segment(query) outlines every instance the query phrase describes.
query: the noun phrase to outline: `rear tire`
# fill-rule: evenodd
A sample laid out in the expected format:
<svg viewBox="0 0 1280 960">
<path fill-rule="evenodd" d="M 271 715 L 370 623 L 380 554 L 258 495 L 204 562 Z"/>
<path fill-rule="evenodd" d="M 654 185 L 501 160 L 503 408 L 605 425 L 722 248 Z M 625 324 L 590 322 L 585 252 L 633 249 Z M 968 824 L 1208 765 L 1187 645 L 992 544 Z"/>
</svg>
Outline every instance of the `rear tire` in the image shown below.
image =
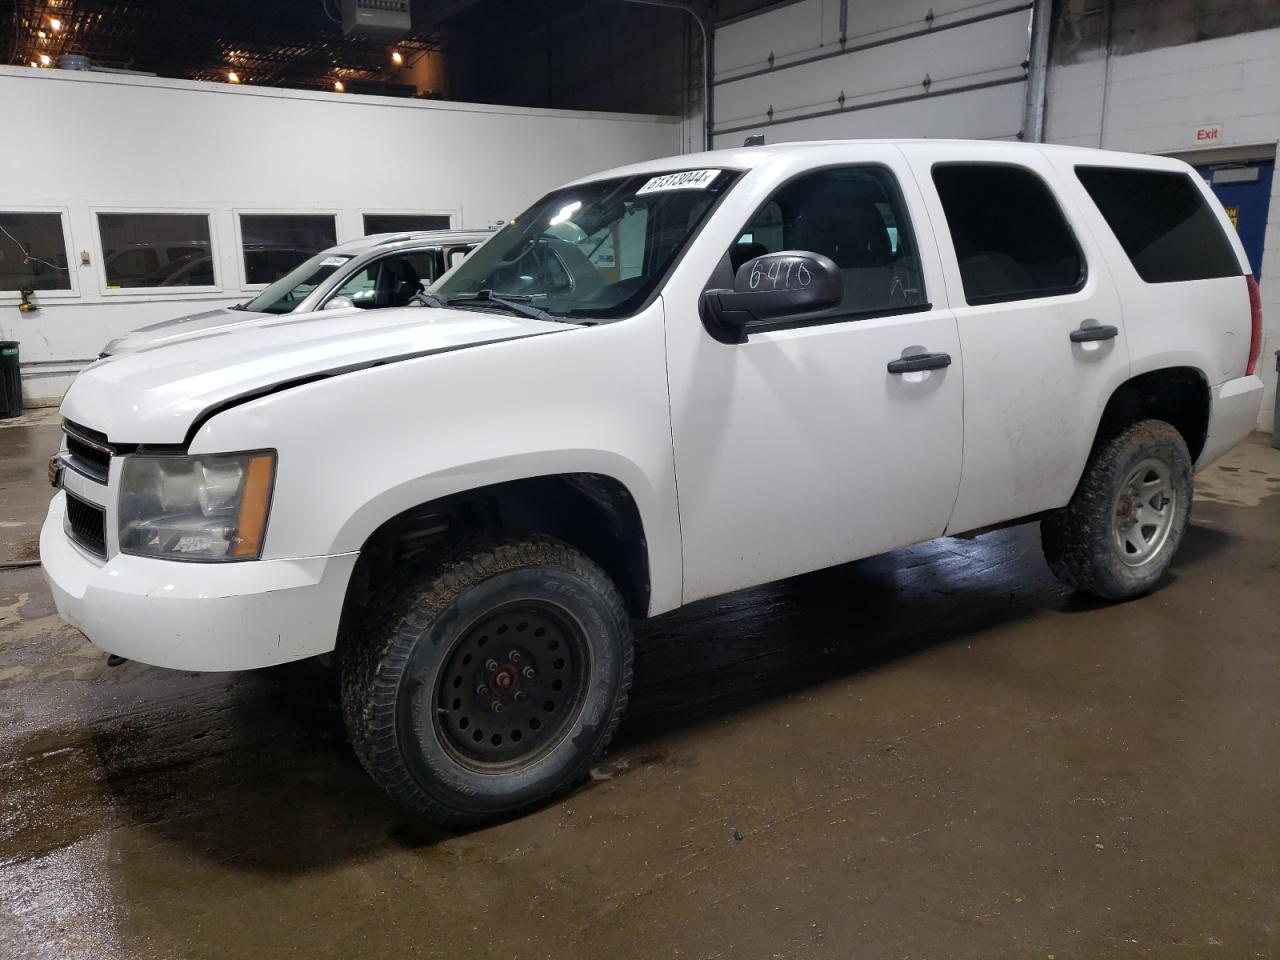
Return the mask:
<svg viewBox="0 0 1280 960">
<path fill-rule="evenodd" d="M 1150 592 L 1165 574 L 1182 540 L 1189 517 L 1193 486 L 1192 463 L 1183 437 L 1171 424 L 1155 419 L 1134 423 L 1096 446 L 1070 504 L 1041 519 L 1041 537 L 1044 554 L 1054 575 L 1067 585 L 1107 600 L 1127 600 Z"/>
<path fill-rule="evenodd" d="M 578 551 L 548 537 L 475 544 L 442 561 L 432 573 L 376 605 L 361 634 L 346 645 L 342 658 L 342 702 L 350 739 L 366 771 L 404 808 L 446 825 L 464 826 L 521 813 L 567 791 L 584 778 L 605 749 L 625 708 L 632 675 L 632 636 L 623 599 L 603 571 Z"/>
</svg>

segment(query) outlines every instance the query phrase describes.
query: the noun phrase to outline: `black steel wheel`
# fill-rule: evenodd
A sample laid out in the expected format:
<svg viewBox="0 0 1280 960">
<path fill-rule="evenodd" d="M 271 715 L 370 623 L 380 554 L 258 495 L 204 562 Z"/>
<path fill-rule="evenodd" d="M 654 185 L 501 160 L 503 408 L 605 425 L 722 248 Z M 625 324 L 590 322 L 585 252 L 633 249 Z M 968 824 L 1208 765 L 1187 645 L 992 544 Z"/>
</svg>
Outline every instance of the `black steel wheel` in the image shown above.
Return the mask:
<svg viewBox="0 0 1280 960">
<path fill-rule="evenodd" d="M 590 652 L 579 624 L 551 605 L 532 601 L 510 604 L 483 618 L 458 639 L 446 660 L 437 682 L 435 719 L 438 732 L 458 762 L 481 772 L 494 772 L 508 766 L 531 762 L 559 743 L 581 709 L 590 672 Z"/>
<path fill-rule="evenodd" d="M 350 738 L 365 768 L 392 797 L 409 809 L 449 825 L 467 825 L 523 812 L 565 791 L 584 778 L 607 745 L 624 710 L 632 674 L 632 645 L 629 618 L 617 589 L 598 566 L 568 545 L 544 537 L 477 545 L 449 557 L 415 585 L 379 604 L 359 635 L 341 649 L 342 701 Z"/>
</svg>

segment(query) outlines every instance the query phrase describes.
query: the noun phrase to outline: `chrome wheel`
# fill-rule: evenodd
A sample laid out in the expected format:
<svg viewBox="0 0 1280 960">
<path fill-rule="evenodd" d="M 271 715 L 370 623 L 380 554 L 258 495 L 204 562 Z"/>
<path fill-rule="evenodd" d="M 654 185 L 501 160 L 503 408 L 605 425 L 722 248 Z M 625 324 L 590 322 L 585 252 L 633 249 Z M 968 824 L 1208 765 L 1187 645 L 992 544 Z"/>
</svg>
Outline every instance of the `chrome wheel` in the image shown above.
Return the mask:
<svg viewBox="0 0 1280 960">
<path fill-rule="evenodd" d="M 1112 540 L 1121 560 L 1128 566 L 1137 567 L 1149 562 L 1158 555 L 1168 540 L 1178 506 L 1171 468 L 1160 459 L 1148 458 L 1139 462 L 1120 489 L 1115 501 L 1112 523 Z"/>
</svg>

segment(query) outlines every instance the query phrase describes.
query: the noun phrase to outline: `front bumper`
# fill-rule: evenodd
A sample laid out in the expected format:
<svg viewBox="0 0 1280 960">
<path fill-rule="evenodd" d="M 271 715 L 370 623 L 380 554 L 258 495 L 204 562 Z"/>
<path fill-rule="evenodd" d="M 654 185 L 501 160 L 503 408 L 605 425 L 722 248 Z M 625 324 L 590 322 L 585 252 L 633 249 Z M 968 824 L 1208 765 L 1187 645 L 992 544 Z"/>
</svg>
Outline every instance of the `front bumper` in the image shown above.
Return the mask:
<svg viewBox="0 0 1280 960">
<path fill-rule="evenodd" d="M 1264 388 L 1262 380 L 1256 374 L 1226 381 L 1212 389 L 1212 395 L 1209 428 L 1204 448 L 1196 463 L 1196 471 L 1201 470 L 1210 465 L 1257 428 Z"/>
<path fill-rule="evenodd" d="M 91 558 L 71 542 L 64 533 L 65 493 L 54 498 L 40 536 L 41 561 L 60 616 L 105 651 L 155 666 L 191 671 L 224 671 L 260 668 L 333 651 L 341 611 L 357 552 L 326 557 L 219 563 L 174 562 L 119 554 L 104 562 Z"/>
</svg>

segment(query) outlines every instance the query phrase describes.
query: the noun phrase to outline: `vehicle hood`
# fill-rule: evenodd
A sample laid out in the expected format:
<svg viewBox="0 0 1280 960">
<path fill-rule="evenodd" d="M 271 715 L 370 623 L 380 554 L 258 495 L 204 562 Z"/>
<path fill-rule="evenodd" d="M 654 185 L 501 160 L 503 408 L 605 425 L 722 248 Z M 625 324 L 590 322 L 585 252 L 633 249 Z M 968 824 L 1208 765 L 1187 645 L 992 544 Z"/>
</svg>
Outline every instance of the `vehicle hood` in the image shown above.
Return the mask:
<svg viewBox="0 0 1280 960">
<path fill-rule="evenodd" d="M 114 356 L 201 334 L 213 329 L 221 329 L 231 325 L 240 325 L 273 315 L 259 312 L 251 312 L 227 307 L 210 310 L 141 327 L 107 345 L 105 352 Z"/>
<path fill-rule="evenodd" d="M 377 365 L 506 340 L 583 329 L 572 325 L 473 310 L 414 307 L 376 310 L 330 310 L 261 318 L 249 323 L 212 328 L 201 334 L 98 360 L 81 371 L 64 398 L 60 412 L 67 419 L 106 434 L 113 443 L 184 443 L 192 425 L 206 413 L 235 401 L 273 392 L 283 386 L 351 372 Z"/>
</svg>

